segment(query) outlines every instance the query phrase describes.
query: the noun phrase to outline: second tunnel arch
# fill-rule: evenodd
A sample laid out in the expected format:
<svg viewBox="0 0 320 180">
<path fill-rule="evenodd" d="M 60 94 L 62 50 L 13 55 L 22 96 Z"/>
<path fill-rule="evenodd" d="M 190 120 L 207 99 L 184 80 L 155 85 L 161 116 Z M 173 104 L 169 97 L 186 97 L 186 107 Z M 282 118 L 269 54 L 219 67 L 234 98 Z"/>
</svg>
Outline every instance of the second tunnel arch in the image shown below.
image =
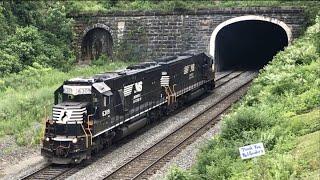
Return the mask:
<svg viewBox="0 0 320 180">
<path fill-rule="evenodd" d="M 84 63 L 86 64 L 95 59 L 97 59 L 102 55 L 106 55 L 104 56 L 110 57 L 112 56 L 113 42 L 114 41 L 113 36 L 113 31 L 107 26 L 103 24 L 99 23 L 93 25 L 86 28 L 83 32 L 81 44 L 81 54 L 80 63 Z"/>
<path fill-rule="evenodd" d="M 283 22 L 276 19 L 262 16 L 251 15 L 247 15 L 229 19 L 223 22 L 216 27 L 212 33 L 210 40 L 209 53 L 216 61 L 217 71 L 235 69 L 239 67 L 243 69 L 246 63 L 249 65 L 244 68 L 252 69 L 252 64 L 256 63 L 255 68 L 260 68 L 267 63 L 270 59 L 276 52 L 281 50 L 292 41 L 292 35 L 291 28 Z M 259 41 L 266 40 L 264 49 L 258 49 L 260 48 L 253 45 Z M 253 62 L 254 60 L 250 60 L 250 57 L 243 57 L 243 54 L 251 54 L 253 58 L 255 58 L 253 54 L 259 54 L 259 50 L 261 55 L 258 55 L 255 60 L 262 62 Z M 266 53 L 268 54 L 267 59 L 261 59 Z M 245 63 L 245 59 L 251 61 Z M 264 42 L 260 42 L 257 44 L 263 44 Z M 277 47 L 273 48 L 273 43 Z M 269 48 L 266 46 L 269 42 Z M 265 33 L 268 32 L 266 35 L 260 33 Z M 269 33 L 268 28 L 269 30 L 273 33 Z M 254 30 L 258 30 L 255 33 Z"/>
</svg>

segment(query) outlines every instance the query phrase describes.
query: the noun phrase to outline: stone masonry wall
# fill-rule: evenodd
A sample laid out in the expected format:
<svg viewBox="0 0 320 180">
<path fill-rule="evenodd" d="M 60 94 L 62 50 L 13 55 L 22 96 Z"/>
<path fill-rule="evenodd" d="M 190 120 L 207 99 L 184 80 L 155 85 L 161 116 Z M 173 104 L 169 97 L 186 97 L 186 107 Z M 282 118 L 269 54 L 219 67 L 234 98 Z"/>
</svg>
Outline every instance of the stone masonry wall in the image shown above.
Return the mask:
<svg viewBox="0 0 320 180">
<path fill-rule="evenodd" d="M 291 29 L 293 38 L 297 37 L 305 26 L 306 20 L 303 9 L 289 7 L 273 8 L 259 7 L 261 8 L 234 8 L 212 9 L 207 9 L 190 11 L 172 12 L 164 12 L 154 11 L 140 12 L 136 11 L 99 14 L 75 14 L 69 15 L 75 19 L 74 29 L 76 33 L 74 44 L 79 59 L 81 59 L 81 50 L 82 40 L 87 32 L 97 27 L 103 28 L 109 31 L 112 37 L 114 44 L 124 39 L 138 47 L 144 47 L 148 57 L 156 57 L 172 55 L 190 49 L 197 49 L 202 51 L 209 52 L 209 46 L 210 38 L 214 29 L 221 23 L 229 19 L 246 15 L 255 15 L 273 18 L 284 22 Z"/>
</svg>

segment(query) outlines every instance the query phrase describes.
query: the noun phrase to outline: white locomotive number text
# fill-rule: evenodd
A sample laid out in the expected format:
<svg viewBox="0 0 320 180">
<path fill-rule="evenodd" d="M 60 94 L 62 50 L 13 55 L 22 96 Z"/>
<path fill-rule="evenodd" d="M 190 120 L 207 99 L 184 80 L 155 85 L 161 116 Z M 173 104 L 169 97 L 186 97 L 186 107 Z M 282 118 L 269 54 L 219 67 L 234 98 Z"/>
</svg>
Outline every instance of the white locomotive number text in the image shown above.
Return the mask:
<svg viewBox="0 0 320 180">
<path fill-rule="evenodd" d="M 135 95 L 134 95 L 133 99 L 133 103 L 136 103 L 141 101 L 141 94 L 137 94 Z"/>
<path fill-rule="evenodd" d="M 108 109 L 103 111 L 102 110 L 102 115 L 103 117 L 109 115 L 110 113 L 110 109 Z"/>
</svg>

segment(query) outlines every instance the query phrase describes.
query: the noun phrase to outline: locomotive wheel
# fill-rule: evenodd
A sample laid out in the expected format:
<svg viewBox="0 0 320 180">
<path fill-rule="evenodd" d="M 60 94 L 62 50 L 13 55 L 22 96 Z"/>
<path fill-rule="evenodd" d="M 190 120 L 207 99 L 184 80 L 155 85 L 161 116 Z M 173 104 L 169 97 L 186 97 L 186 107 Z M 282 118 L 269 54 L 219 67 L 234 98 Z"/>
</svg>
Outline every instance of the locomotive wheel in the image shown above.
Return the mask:
<svg viewBox="0 0 320 180">
<path fill-rule="evenodd" d="M 169 109 L 166 107 L 161 107 L 160 112 L 160 117 L 167 116 L 170 114 Z"/>
<path fill-rule="evenodd" d="M 148 117 L 150 121 L 150 122 L 154 122 L 155 121 L 160 120 L 161 114 L 160 109 L 158 108 L 151 110 L 148 115 Z"/>
</svg>

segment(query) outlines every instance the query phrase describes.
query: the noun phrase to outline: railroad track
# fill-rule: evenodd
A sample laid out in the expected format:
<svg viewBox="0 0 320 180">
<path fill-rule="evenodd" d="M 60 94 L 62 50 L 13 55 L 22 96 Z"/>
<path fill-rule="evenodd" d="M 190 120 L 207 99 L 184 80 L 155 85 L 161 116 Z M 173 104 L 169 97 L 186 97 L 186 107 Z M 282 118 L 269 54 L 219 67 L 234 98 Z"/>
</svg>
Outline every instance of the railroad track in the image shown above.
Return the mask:
<svg viewBox="0 0 320 180">
<path fill-rule="evenodd" d="M 228 110 L 234 102 L 235 102 L 245 93 L 247 88 L 252 80 L 249 80 L 243 84 L 224 97 L 219 101 L 207 108 L 187 123 L 168 135 L 158 142 L 152 146 L 148 148 L 115 170 L 104 178 L 108 180 L 111 179 L 146 179 L 152 175 L 169 161 L 176 155 L 185 147 L 193 143 L 197 138 L 203 134 L 208 130 L 213 127 L 222 114 Z"/>
<path fill-rule="evenodd" d="M 21 178 L 22 179 L 47 179 L 56 179 L 64 179 L 79 171 L 84 168 L 88 165 L 96 161 L 99 157 L 103 156 L 103 152 L 101 156 L 101 154 L 97 156 L 98 157 L 93 156 L 91 161 L 90 162 L 84 163 L 77 165 L 61 165 L 49 164 L 46 166 L 28 175 Z M 245 72 L 237 71 L 229 71 L 231 72 L 224 73 L 220 75 L 216 78 L 216 87 L 214 88 L 218 88 L 241 75 L 241 74 Z M 124 167 L 125 163 L 123 166 L 120 167 Z M 115 171 L 113 174 L 116 173 Z"/>
<path fill-rule="evenodd" d="M 75 167 L 64 165 L 58 165 L 50 164 L 37 171 L 32 173 L 27 176 L 23 177 L 22 179 L 43 179 L 47 180 L 50 179 L 64 179 L 64 175 L 73 170 Z"/>
</svg>

